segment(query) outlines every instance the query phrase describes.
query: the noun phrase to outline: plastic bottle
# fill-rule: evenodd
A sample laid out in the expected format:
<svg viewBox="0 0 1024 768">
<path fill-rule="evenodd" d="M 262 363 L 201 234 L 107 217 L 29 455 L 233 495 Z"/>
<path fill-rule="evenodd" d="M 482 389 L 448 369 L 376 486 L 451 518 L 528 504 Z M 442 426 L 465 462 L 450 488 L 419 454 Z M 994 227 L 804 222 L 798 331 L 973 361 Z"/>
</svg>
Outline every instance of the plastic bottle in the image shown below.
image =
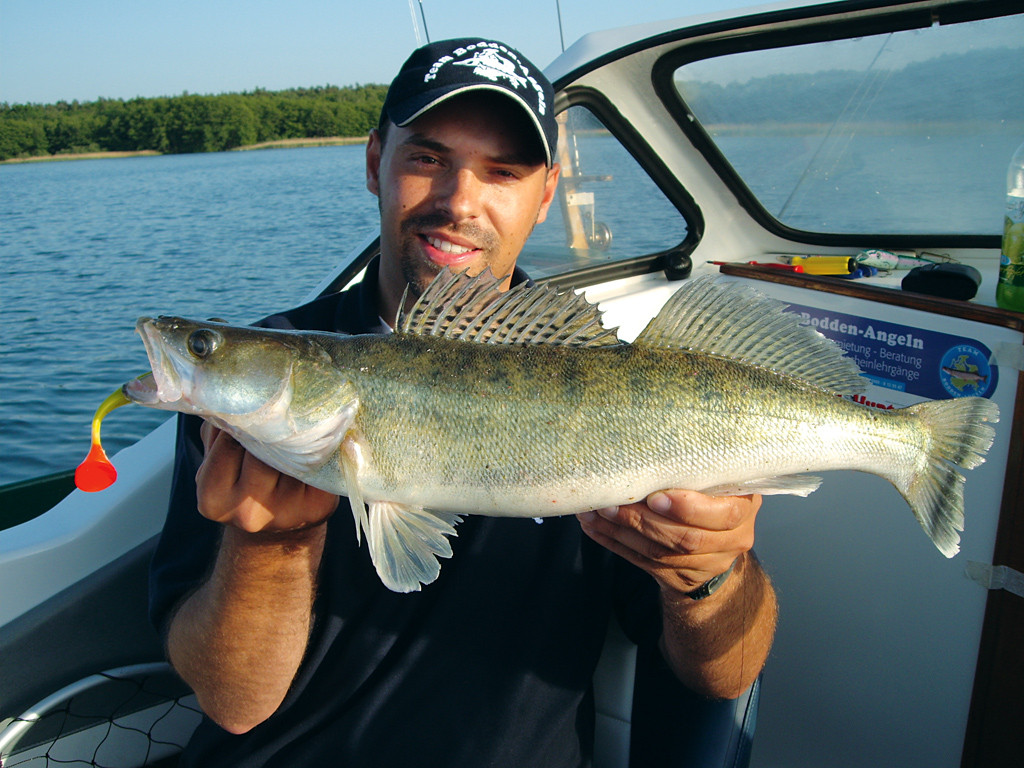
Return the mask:
<svg viewBox="0 0 1024 768">
<path fill-rule="evenodd" d="M 999 275 L 996 291 L 996 302 L 999 307 L 1024 313 L 1024 142 L 1015 152 L 1009 166 L 1007 176 L 1007 192 Z"/>
</svg>

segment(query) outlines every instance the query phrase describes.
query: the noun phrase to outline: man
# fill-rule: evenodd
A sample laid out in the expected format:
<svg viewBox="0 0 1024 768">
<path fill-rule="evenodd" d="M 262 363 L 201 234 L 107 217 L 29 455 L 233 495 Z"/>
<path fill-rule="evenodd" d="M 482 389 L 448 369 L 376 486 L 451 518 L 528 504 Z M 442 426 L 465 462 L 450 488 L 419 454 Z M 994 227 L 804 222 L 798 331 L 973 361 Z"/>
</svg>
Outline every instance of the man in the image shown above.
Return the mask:
<svg viewBox="0 0 1024 768">
<path fill-rule="evenodd" d="M 364 548 L 357 548 L 346 516 L 332 517 L 340 499 L 272 470 L 247 453 L 229 436 L 191 418 L 182 418 L 170 512 L 153 565 L 151 613 L 166 637 L 170 662 L 193 688 L 206 715 L 186 753 L 184 765 L 580 766 L 589 763 L 593 724 L 588 688 L 611 610 L 642 647 L 658 648 L 680 682 L 709 697 L 736 697 L 757 677 L 770 646 L 775 616 L 774 594 L 750 552 L 759 498 L 712 498 L 681 490 L 655 493 L 643 503 L 544 521 L 472 516 L 460 525 L 453 558 L 421 593 L 395 594 L 382 587 Z M 431 44 L 413 54 L 396 77 L 367 146 L 367 188 L 380 199 L 381 253 L 358 286 L 265 321 L 273 326 L 362 333 L 379 331 L 394 317 L 407 283 L 416 295 L 445 266 L 475 274 L 486 268 L 519 283 L 515 260 L 535 224 L 545 219 L 558 179 L 551 86 L 521 54 L 500 43 L 471 39 Z"/>
</svg>

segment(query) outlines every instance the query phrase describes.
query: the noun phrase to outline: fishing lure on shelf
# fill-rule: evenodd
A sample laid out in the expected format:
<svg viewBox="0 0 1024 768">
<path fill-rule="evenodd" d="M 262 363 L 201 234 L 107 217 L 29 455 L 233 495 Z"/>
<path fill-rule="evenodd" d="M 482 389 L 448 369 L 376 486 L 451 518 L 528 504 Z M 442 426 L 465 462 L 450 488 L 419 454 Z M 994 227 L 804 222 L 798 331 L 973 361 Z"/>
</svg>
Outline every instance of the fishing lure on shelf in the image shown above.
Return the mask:
<svg viewBox="0 0 1024 768">
<path fill-rule="evenodd" d="M 955 261 L 950 257 L 944 254 L 924 253 L 918 255 L 912 251 L 892 251 L 881 249 L 868 249 L 860 251 L 853 259 L 858 266 L 874 267 L 881 272 L 887 273 L 899 270 L 909 270 L 935 263 L 947 263 Z"/>
</svg>

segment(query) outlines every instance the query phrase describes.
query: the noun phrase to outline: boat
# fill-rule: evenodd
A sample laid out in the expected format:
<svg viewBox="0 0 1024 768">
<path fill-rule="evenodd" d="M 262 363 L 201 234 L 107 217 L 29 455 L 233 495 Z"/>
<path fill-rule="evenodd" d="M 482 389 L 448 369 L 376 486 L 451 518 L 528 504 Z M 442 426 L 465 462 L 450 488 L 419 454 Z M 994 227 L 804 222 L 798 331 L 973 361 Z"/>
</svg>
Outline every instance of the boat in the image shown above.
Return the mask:
<svg viewBox="0 0 1024 768">
<path fill-rule="evenodd" d="M 539 281 L 583 291 L 628 340 L 688 278 L 714 272 L 779 299 L 855 356 L 872 383 L 862 402 L 882 409 L 940 397 L 980 394 L 997 401 L 1002 415 L 987 462 L 966 480 L 967 521 L 959 555 L 947 560 L 932 548 L 895 490 L 879 478 L 852 472 L 829 472 L 821 489 L 806 499 L 767 497 L 759 517 L 756 551 L 779 592 L 781 615 L 775 644 L 759 684 L 727 712 L 737 725 L 728 738 L 756 737 L 739 752 L 749 766 L 985 766 L 1018 764 L 1024 706 L 1016 691 L 1024 675 L 1024 377 L 1024 314 L 999 309 L 994 303 L 1006 164 L 1024 136 L 1020 63 L 1024 58 L 1024 13 L 1016 0 L 847 0 L 809 5 L 788 3 L 588 34 L 569 48 L 546 70 L 555 87 L 563 172 L 559 207 L 528 244 L 519 263 Z M 64 473 L 0 490 L 0 764 L 10 766 L 46 757 L 117 765 L 171 764 L 198 717 L 193 700 L 167 668 L 157 636 L 146 620 L 146 567 L 161 526 L 173 458 L 174 429 L 170 421 L 114 457 L 121 480 L 100 495 L 72 491 Z M 627 766 L 639 712 L 633 705 L 636 652 L 613 628 L 596 685 L 602 702 L 595 766 Z M 378 248 L 372 235 L 311 289 L 310 296 L 340 290 L 357 279 Z M 667 754 L 662 765 L 690 765 Z"/>
</svg>

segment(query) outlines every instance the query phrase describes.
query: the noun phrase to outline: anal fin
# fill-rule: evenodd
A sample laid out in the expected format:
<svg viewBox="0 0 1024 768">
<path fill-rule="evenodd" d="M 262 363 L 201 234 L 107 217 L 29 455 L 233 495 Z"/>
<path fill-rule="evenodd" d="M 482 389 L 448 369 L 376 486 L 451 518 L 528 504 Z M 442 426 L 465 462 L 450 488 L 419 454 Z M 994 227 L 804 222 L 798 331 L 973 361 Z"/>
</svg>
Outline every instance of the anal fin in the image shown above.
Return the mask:
<svg viewBox="0 0 1024 768">
<path fill-rule="evenodd" d="M 739 483 L 727 483 L 702 490 L 708 496 L 732 496 L 752 494 L 771 495 L 793 495 L 805 497 L 819 488 L 822 481 L 820 477 L 808 475 L 786 475 L 780 476 L 756 479 Z"/>
<path fill-rule="evenodd" d="M 462 520 L 458 515 L 426 510 L 422 508 L 385 501 L 374 501 L 369 506 L 369 528 L 367 537 L 372 561 L 384 585 L 393 591 L 403 593 L 417 591 L 437 578 L 441 568 L 438 558 L 449 558 L 453 552 L 447 537 L 457 535 L 454 526 Z"/>
</svg>

